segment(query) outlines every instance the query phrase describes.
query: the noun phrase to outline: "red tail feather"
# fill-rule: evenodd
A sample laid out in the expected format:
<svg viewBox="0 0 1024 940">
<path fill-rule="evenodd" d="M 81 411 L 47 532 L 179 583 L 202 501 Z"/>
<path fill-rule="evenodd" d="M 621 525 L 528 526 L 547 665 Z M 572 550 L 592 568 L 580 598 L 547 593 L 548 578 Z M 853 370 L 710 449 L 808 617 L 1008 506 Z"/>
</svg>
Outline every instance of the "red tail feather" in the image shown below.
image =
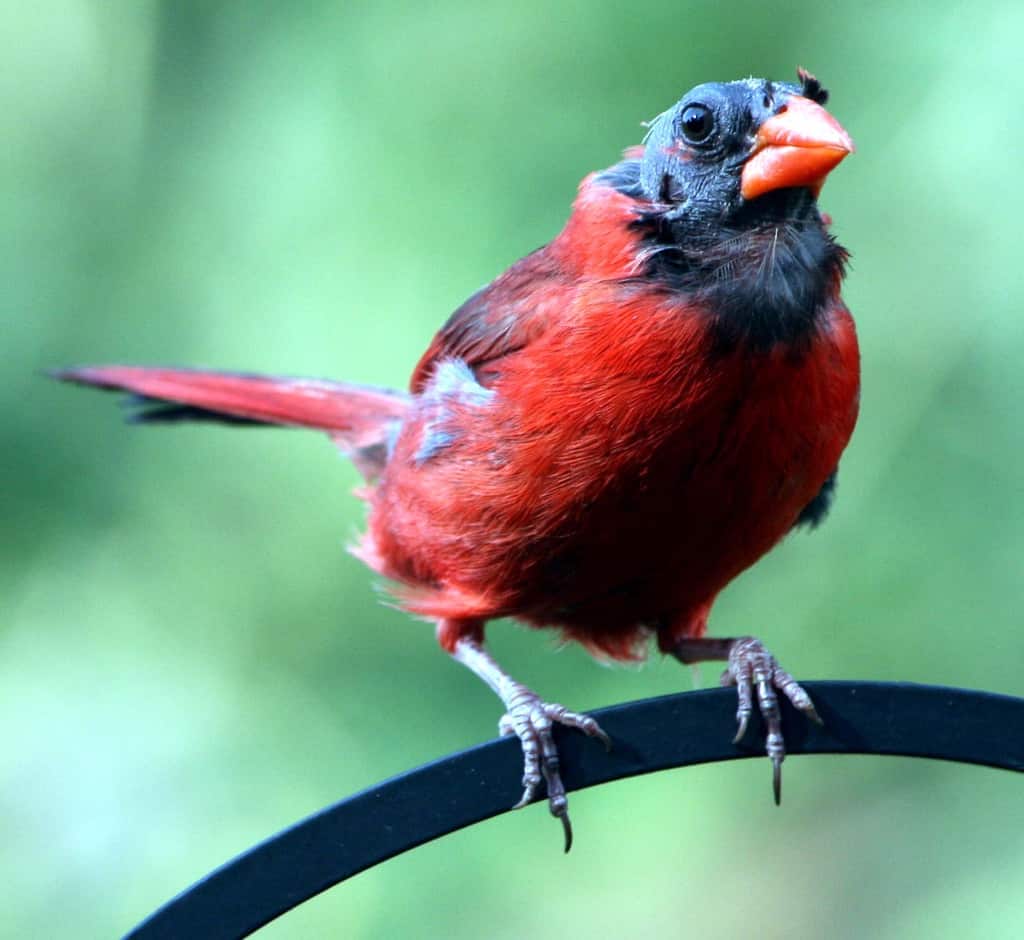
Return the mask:
<svg viewBox="0 0 1024 940">
<path fill-rule="evenodd" d="M 101 388 L 128 392 L 148 400 L 174 403 L 185 408 L 140 413 L 139 420 L 176 420 L 184 418 L 221 418 L 314 429 L 326 432 L 344 449 L 352 454 L 364 472 L 359 452 L 378 448 L 387 441 L 391 426 L 405 416 L 410 399 L 403 393 L 368 386 L 319 380 L 234 373 L 124 366 L 66 368 L 52 373 L 58 379 Z"/>
</svg>

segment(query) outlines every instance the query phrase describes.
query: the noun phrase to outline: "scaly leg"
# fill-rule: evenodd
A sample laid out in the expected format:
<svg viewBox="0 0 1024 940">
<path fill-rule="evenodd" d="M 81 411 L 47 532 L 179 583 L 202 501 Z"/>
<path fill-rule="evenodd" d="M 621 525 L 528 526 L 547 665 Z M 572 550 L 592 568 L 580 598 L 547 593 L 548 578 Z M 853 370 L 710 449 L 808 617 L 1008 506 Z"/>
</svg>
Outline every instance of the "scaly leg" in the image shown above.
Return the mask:
<svg viewBox="0 0 1024 940">
<path fill-rule="evenodd" d="M 790 674 L 781 668 L 776 660 L 758 639 L 751 637 L 727 638 L 692 638 L 678 641 L 669 652 L 685 664 L 721 660 L 728 661 L 721 678 L 721 685 L 736 685 L 738 695 L 737 732 L 733 743 L 738 743 L 745 734 L 752 711 L 755 687 L 758 707 L 767 727 L 766 750 L 773 767 L 773 792 L 776 805 L 781 801 L 781 766 L 785 756 L 785 746 L 781 730 L 781 716 L 776 690 L 781 691 L 795 707 L 816 723 L 823 724 L 809 696 Z"/>
<path fill-rule="evenodd" d="M 513 808 L 518 809 L 531 802 L 542 779 L 546 782 L 550 813 L 562 821 L 565 837 L 565 853 L 570 850 L 572 843 L 572 829 L 568 813 L 565 789 L 560 777 L 558 753 L 552 734 L 552 723 L 556 722 L 579 730 L 588 735 L 599 739 L 610 749 L 611 741 L 593 718 L 570 711 L 563 706 L 542 701 L 537 694 L 508 675 L 476 639 L 464 637 L 457 640 L 452 651 L 453 658 L 470 669 L 493 689 L 505 705 L 506 711 L 499 723 L 499 733 L 504 736 L 515 734 L 520 740 L 524 757 L 523 796 Z"/>
</svg>

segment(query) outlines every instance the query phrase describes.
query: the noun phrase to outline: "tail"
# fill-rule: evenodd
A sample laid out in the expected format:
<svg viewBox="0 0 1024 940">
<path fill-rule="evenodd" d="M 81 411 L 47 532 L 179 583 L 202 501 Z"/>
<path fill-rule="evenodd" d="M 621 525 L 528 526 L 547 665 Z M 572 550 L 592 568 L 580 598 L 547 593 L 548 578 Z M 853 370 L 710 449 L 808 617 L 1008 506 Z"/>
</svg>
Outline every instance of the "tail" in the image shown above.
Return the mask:
<svg viewBox="0 0 1024 940">
<path fill-rule="evenodd" d="M 367 479 L 376 477 L 386 462 L 389 445 L 409 407 L 410 397 L 404 393 L 367 386 L 321 380 L 255 375 L 240 373 L 119 366 L 99 366 L 55 370 L 49 374 L 59 380 L 132 394 L 129 404 L 136 409 L 128 418 L 135 423 L 165 423 L 183 421 L 212 421 L 235 424 L 272 425 L 309 428 L 326 432 L 353 460 Z"/>
</svg>

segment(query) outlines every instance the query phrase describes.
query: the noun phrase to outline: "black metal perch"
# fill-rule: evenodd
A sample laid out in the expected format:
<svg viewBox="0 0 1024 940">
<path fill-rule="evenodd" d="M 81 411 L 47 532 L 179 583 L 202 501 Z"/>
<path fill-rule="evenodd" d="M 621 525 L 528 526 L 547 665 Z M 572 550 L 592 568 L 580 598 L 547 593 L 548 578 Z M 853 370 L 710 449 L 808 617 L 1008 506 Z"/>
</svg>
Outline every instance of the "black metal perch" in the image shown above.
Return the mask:
<svg viewBox="0 0 1024 940">
<path fill-rule="evenodd" d="M 261 843 L 214 871 L 163 906 L 127 935 L 135 940 L 196 937 L 215 939 L 242 937 L 335 884 L 411 848 L 507 811 L 518 800 L 521 757 L 517 739 L 494 740 L 403 774 L 331 806 Z M 789 754 L 860 754 L 916 756 L 1024 771 L 1024 699 L 968 690 L 901 683 L 811 682 L 804 684 L 825 723 L 821 729 L 786 707 L 783 725 Z M 576 790 L 631 776 L 670 768 L 762 755 L 758 727 L 751 727 L 747 743 L 733 746 L 735 691 L 719 688 L 638 701 L 593 712 L 615 743 L 609 754 L 599 743 L 564 729 L 556 730 L 566 788 Z"/>
</svg>

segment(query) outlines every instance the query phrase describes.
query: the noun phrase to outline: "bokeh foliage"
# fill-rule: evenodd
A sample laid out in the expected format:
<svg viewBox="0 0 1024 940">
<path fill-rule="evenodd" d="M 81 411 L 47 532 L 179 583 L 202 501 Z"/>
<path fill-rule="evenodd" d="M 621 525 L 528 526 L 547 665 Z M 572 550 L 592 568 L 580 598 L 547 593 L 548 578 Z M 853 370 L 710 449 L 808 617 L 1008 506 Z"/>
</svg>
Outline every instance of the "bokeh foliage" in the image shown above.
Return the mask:
<svg viewBox="0 0 1024 940">
<path fill-rule="evenodd" d="M 559 229 L 579 178 L 640 137 L 640 124 L 699 81 L 753 74 L 787 77 L 802 63 L 821 75 L 860 150 L 830 180 L 822 201 L 854 258 L 845 296 L 858 318 L 864 357 L 863 419 L 842 467 L 837 509 L 819 533 L 795 536 L 725 593 L 712 624 L 715 633 L 758 632 L 798 676 L 920 680 L 1022 694 L 1024 547 L 1024 288 L 1020 257 L 1024 7 L 1017 3 L 614 3 L 203 2 L 199 0 L 4 0 L 0 5 L 0 233 L 3 389 L 0 687 L 3 932 L 11 936 L 112 936 L 233 853 L 332 800 L 493 733 L 499 704 L 484 686 L 436 651 L 430 628 L 381 605 L 370 577 L 343 549 L 361 522 L 353 471 L 312 434 L 208 428 L 139 431 L 121 426 L 112 400 L 46 383 L 38 370 L 63 363 L 114 361 L 222 366 L 400 385 L 438 323 L 472 290 Z M 658 775 L 574 796 L 577 850 L 562 858 L 557 827 L 539 806 L 459 834 L 363 875 L 267 928 L 266 936 L 408 937 L 729 936 L 929 937 L 1024 934 L 1022 780 L 993 771 L 889 759 L 807 759 L 788 762 L 785 805 L 770 805 L 767 764 L 753 761 Z M 598 668 L 581 653 L 501 623 L 490 634 L 507 667 L 547 695 L 581 709 L 687 687 L 687 672 L 655 660 L 642 670 Z"/>
</svg>

